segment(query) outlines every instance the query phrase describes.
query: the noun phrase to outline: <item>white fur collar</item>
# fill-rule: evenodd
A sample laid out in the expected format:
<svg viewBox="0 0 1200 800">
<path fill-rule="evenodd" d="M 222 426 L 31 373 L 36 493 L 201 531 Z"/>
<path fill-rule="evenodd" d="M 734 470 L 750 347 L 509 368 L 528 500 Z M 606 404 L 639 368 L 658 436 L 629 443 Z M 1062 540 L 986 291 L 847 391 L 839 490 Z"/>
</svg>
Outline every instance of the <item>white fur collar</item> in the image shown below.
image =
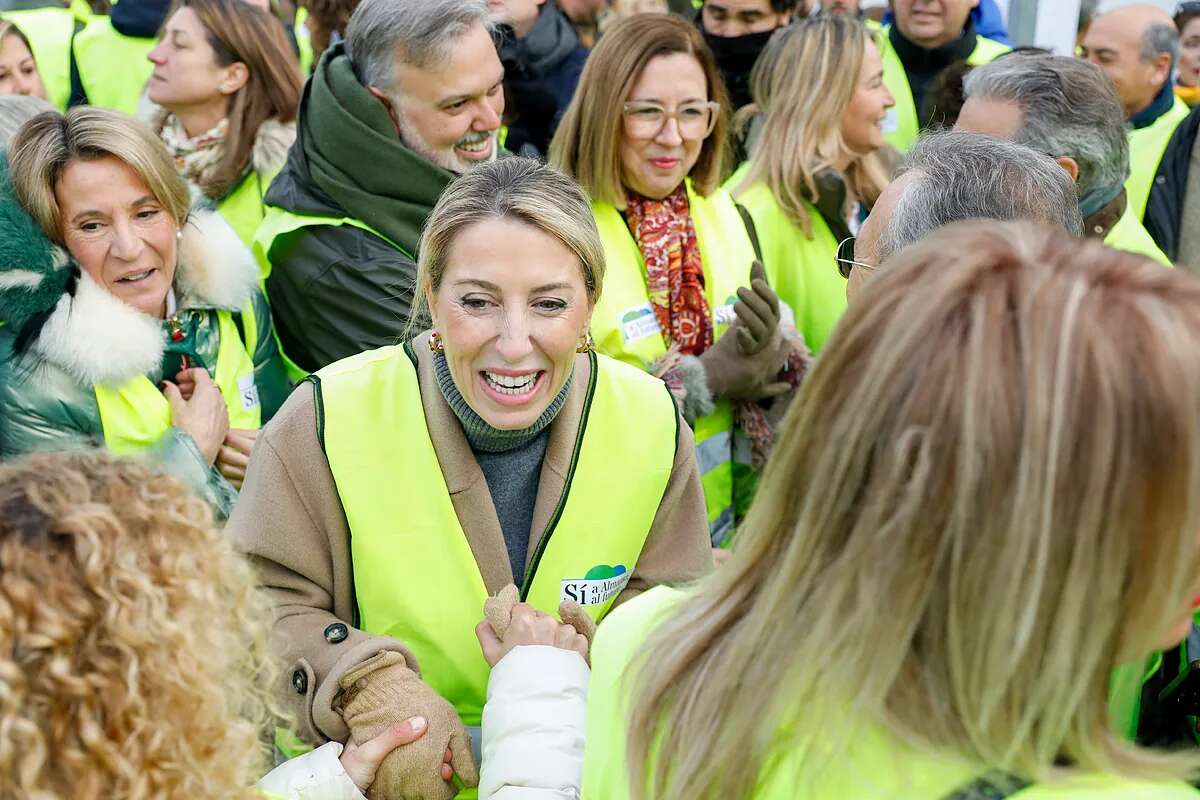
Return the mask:
<svg viewBox="0 0 1200 800">
<path fill-rule="evenodd" d="M 161 321 L 127 306 L 81 271 L 74 297 L 63 294 L 32 347 L 45 360 L 63 369 L 84 384 L 120 384 L 138 375 L 154 372 L 161 364 L 166 337 Z M 181 309 L 216 308 L 237 311 L 249 304 L 258 281 L 258 269 L 253 257 L 229 225 L 214 211 L 193 210 L 178 246 L 177 266 L 174 285 Z"/>
</svg>

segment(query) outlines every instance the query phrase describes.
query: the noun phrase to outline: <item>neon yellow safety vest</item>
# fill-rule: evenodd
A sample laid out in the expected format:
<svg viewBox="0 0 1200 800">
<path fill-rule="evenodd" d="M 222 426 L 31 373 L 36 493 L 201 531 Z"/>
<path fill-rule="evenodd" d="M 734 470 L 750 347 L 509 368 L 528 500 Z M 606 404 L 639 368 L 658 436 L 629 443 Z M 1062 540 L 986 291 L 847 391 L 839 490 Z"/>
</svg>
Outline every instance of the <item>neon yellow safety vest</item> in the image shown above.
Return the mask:
<svg viewBox="0 0 1200 800">
<path fill-rule="evenodd" d="M 1128 135 L 1130 150 L 1130 175 L 1125 184 L 1128 198 L 1128 205 L 1132 208 L 1135 219 L 1143 220 L 1156 173 L 1172 136 L 1183 120 L 1188 116 L 1189 110 L 1185 103 L 1176 97 L 1170 110 L 1145 128 L 1129 130 Z"/>
<path fill-rule="evenodd" d="M 987 770 L 968 761 L 965 754 L 931 751 L 908 743 L 887 729 L 869 709 L 855 727 L 846 731 L 847 750 L 834 756 L 818 770 L 812 769 L 812 756 L 829 756 L 829 737 L 807 725 L 794 725 L 774 732 L 770 757 L 751 789 L 736 800 L 872 800 L 876 798 L 928 800 L 951 797 Z M 592 677 L 589 687 L 582 792 L 583 800 L 628 800 L 631 796 L 627 743 L 628 722 L 639 685 L 627 668 L 644 654 L 646 637 L 665 618 L 691 599 L 688 594 L 665 587 L 656 587 L 619 607 L 599 630 L 592 652 Z M 1010 800 L 1198 800 L 1200 793 L 1182 781 L 1145 781 L 1108 774 L 1087 774 L 1043 784 L 1039 782 L 1009 796 Z M 695 736 L 696 731 L 676 731 L 676 735 Z"/>
<path fill-rule="evenodd" d="M 70 95 L 70 57 L 72 42 L 77 22 L 83 22 L 72 9 L 57 7 L 41 8 L 4 12 L 0 17 L 16 25 L 29 41 L 34 58 L 47 95 L 47 100 L 59 110 L 66 110 Z"/>
<path fill-rule="evenodd" d="M 885 84 L 895 99 L 895 106 L 889 110 L 884 123 L 884 132 L 889 143 L 901 153 L 907 152 L 916 142 L 920 132 L 920 122 L 916 105 L 903 63 L 890 42 L 889 36 L 885 33 L 877 38 L 881 50 Z M 979 36 L 974 50 L 967 59 L 967 64 L 982 65 L 1009 51 L 1009 47 L 993 40 Z"/>
<path fill-rule="evenodd" d="M 272 249 L 277 239 L 308 226 L 337 226 L 347 225 L 358 228 L 378 237 L 415 262 L 415 257 L 362 221 L 355 218 L 297 214 L 275 206 L 267 206 L 265 215 L 253 237 L 251 248 L 260 266 L 260 286 L 266 294 L 266 282 L 272 269 Z M 306 377 L 309 373 L 290 359 L 283 350 L 276 331 L 277 346 L 289 377 L 294 383 Z"/>
<path fill-rule="evenodd" d="M 114 29 L 108 16 L 94 16 L 74 38 L 74 53 L 80 81 L 91 105 L 117 110 L 130 115 L 136 114 L 140 98 L 154 66 L 147 58 L 157 41 L 154 37 L 128 37 Z"/>
<path fill-rule="evenodd" d="M 489 671 L 474 633 L 488 592 L 454 508 L 426 423 L 411 345 L 379 348 L 337 362 L 316 373 L 326 455 L 348 523 L 359 628 L 372 634 L 391 636 L 407 644 L 416 656 L 424 680 L 455 707 L 466 726 L 479 726 Z M 662 382 L 629 366 L 593 353 L 587 398 L 564 491 L 533 555 L 521 591 L 522 599 L 543 612 L 556 613 L 561 600 L 574 599 L 597 621 L 604 617 L 634 570 L 662 500 L 673 467 L 679 423 L 674 403 Z"/>
<path fill-rule="evenodd" d="M 293 30 L 299 51 L 298 58 L 302 79 L 307 77 L 311 71 L 314 59 L 310 33 L 306 24 L 309 16 L 307 9 L 302 7 L 297 9 L 294 19 Z"/>
<path fill-rule="evenodd" d="M 261 175 L 251 168 L 239 183 L 217 206 L 217 210 L 225 221 L 229 224 L 248 247 L 253 247 L 256 233 L 264 219 L 267 208 L 263 201 L 267 188 L 280 169 L 277 169 L 265 175 Z"/>
<path fill-rule="evenodd" d="M 765 181 L 759 181 L 734 197 L 752 215 L 770 285 L 793 311 L 797 328 L 814 354 L 819 352 L 847 306 L 846 281 L 838 271 L 836 261 L 838 241 L 821 215 L 811 203 L 805 203 L 812 230 L 812 238 L 807 237 L 800 226 L 787 217 Z M 751 162 L 746 162 L 724 185 L 733 194 L 751 170 Z"/>
<path fill-rule="evenodd" d="M 639 248 L 617 209 L 609 203 L 593 203 L 593 211 L 605 251 L 607 265 L 603 290 L 592 315 L 591 329 L 598 351 L 645 370 L 668 351 L 649 298 L 645 265 Z M 722 336 L 734 318 L 733 307 L 737 289 L 750 283 L 750 267 L 756 255 L 741 216 L 728 192 L 720 188 L 706 198 L 694 193 L 689 180 L 687 186 L 689 205 L 703 264 L 707 300 L 714 327 L 714 341 Z M 734 526 L 733 406 L 727 401 L 719 401 L 712 413 L 695 421 L 697 455 L 702 475 L 710 533 L 715 543 L 727 543 Z"/>
<path fill-rule="evenodd" d="M 139 453 L 157 444 L 172 426 L 170 404 L 159 389 L 145 376 L 138 376 L 119 386 L 98 385 L 93 386 L 107 449 L 119 456 Z M 220 341 L 213 379 L 225 399 L 231 428 L 257 429 L 261 427 L 261 409 L 255 381 L 254 365 L 251 357 L 256 345 L 257 327 L 252 306 L 247 306 L 242 318 L 245 342 L 231 313 L 224 310 L 217 311 Z"/>
<path fill-rule="evenodd" d="M 1174 266 L 1170 260 L 1154 241 L 1142 223 L 1135 217 L 1131 206 L 1127 205 L 1125 211 L 1104 239 L 1104 243 L 1110 247 L 1148 257 L 1168 267 Z"/>
</svg>

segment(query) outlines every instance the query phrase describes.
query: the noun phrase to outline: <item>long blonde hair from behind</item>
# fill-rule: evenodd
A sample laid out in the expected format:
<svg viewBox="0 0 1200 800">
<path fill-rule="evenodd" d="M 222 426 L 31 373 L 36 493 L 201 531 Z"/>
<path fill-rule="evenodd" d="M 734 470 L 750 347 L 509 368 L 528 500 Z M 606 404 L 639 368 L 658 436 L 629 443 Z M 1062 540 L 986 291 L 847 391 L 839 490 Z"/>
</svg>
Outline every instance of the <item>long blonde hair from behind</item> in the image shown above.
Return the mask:
<svg viewBox="0 0 1200 800">
<path fill-rule="evenodd" d="M 812 225 L 805 201 L 816 203 L 819 193 L 815 175 L 842 162 L 849 152 L 841 133 L 842 119 L 857 92 L 867 46 L 875 39 L 862 23 L 846 16 L 824 15 L 788 25 L 772 37 L 751 73 L 751 91 L 754 102 L 739 112 L 737 123 L 744 125 L 758 112 L 766 116 L 747 176 L 735 189 L 735 196 L 763 180 L 786 215 L 812 239 Z M 871 207 L 889 181 L 887 150 L 854 156 L 843 176 L 852 198 Z"/>
<path fill-rule="evenodd" d="M 747 798 L 775 756 L 801 753 L 797 781 L 837 768 L 860 725 L 879 726 L 913 747 L 1039 781 L 1062 769 L 1151 777 L 1177 776 L 1200 766 L 1200 756 L 1154 753 L 1122 740 L 1112 728 L 1106 698 L 1113 669 L 1159 650 L 1200 583 L 1200 282 L 1145 259 L 1027 223 L 966 222 L 951 226 L 896 256 L 850 306 L 787 419 L 729 563 L 712 575 L 654 631 L 627 676 L 633 698 L 627 743 L 634 798 Z"/>
<path fill-rule="evenodd" d="M 269 767 L 269 751 L 259 739 L 274 718 L 267 686 L 275 673 L 266 645 L 272 609 L 256 588 L 252 570 L 214 526 L 209 508 L 175 480 L 96 451 L 90 454 L 40 455 L 0 467 L 0 796 L 7 798 L 119 798 L 129 800 L 260 797 L 251 787 Z"/>
</svg>

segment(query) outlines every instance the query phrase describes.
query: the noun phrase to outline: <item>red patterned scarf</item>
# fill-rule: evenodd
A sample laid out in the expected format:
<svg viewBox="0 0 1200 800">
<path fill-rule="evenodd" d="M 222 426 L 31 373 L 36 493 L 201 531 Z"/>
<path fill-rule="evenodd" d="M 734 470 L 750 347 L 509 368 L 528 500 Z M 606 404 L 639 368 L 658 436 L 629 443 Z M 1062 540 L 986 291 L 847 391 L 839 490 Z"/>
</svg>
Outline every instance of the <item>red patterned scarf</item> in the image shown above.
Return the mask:
<svg viewBox="0 0 1200 800">
<path fill-rule="evenodd" d="M 674 346 L 685 355 L 699 355 L 713 345 L 713 326 L 706 297 L 703 267 L 685 186 L 681 184 L 674 193 L 663 199 L 655 200 L 630 193 L 626 206 L 627 223 L 643 256 L 647 273 L 647 286 L 652 307 L 668 347 Z"/>
</svg>

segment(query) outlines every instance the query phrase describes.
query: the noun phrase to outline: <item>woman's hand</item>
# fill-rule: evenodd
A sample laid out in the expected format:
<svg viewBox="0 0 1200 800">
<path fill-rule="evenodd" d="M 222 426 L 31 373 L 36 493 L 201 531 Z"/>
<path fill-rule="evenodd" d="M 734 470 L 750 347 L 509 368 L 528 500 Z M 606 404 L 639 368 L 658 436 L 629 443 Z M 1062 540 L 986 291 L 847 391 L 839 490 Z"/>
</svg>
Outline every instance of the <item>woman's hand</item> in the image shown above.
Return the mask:
<svg viewBox="0 0 1200 800">
<path fill-rule="evenodd" d="M 377 770 L 384 759 L 396 748 L 409 744 L 421 738 L 427 730 L 427 722 L 424 717 L 417 716 L 390 727 L 375 737 L 360 745 L 348 739 L 340 760 L 342 767 L 361 792 L 365 794 L 374 781 Z M 453 777 L 453 768 L 451 764 L 451 751 L 447 748 L 440 772 L 443 780 L 450 781 Z"/>
<path fill-rule="evenodd" d="M 228 411 L 220 391 L 204 368 L 193 368 L 185 371 L 193 386 L 190 398 L 184 399 L 178 385 L 169 381 L 163 381 L 162 390 L 170 405 L 172 423 L 192 437 L 209 464 L 213 464 L 216 460 L 219 450 L 229 431 Z"/>
<path fill-rule="evenodd" d="M 227 434 L 217 456 L 216 465 L 223 476 L 236 488 L 240 490 L 244 481 L 250 455 L 257 438 L 259 431 L 246 429 L 230 429 Z"/>
<path fill-rule="evenodd" d="M 541 645 L 576 651 L 586 659 L 588 655 L 589 645 L 587 638 L 572 626 L 561 622 L 553 616 L 543 613 L 524 603 L 518 603 L 513 607 L 510 623 L 502 638 L 496 635 L 489 621 L 485 619 L 475 629 L 488 665 L 494 667 L 513 647 L 525 645 Z"/>
</svg>

